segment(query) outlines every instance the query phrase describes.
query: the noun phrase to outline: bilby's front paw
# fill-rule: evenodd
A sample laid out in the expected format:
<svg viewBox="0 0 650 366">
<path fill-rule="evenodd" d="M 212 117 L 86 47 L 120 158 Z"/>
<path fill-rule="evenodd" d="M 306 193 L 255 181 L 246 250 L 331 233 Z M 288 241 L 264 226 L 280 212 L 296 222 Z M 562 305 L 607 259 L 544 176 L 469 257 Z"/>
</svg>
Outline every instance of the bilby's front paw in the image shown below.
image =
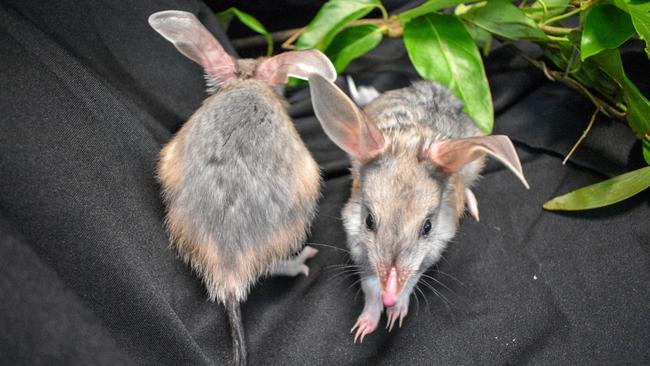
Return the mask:
<svg viewBox="0 0 650 366">
<path fill-rule="evenodd" d="M 403 301 L 399 301 L 392 307 L 386 309 L 387 321 L 386 325 L 386 329 L 390 332 L 398 319 L 399 319 L 399 327 L 401 328 L 403 321 L 404 317 L 407 315 L 408 311 L 409 302 L 407 297 L 407 300 Z"/>
<path fill-rule="evenodd" d="M 357 339 L 360 339 L 360 343 L 362 343 L 365 335 L 372 333 L 376 329 L 381 315 L 380 311 L 366 311 L 364 310 L 351 330 L 351 333 L 356 330 L 354 341 L 356 343 Z"/>
</svg>

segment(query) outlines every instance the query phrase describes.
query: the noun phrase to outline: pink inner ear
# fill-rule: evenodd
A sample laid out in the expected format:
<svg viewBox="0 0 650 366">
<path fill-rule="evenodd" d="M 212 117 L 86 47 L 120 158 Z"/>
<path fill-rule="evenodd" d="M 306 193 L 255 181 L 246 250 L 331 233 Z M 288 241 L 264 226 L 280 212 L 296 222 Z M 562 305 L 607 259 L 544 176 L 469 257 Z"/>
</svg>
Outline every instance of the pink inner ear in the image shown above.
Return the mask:
<svg viewBox="0 0 650 366">
<path fill-rule="evenodd" d="M 287 82 L 289 76 L 307 80 L 310 74 L 314 73 L 320 75 L 330 81 L 336 80 L 336 70 L 328 58 L 320 51 L 313 49 L 314 50 L 292 51 L 283 53 L 262 61 L 256 71 L 256 78 L 267 81 L 270 85 L 282 84 Z"/>
<path fill-rule="evenodd" d="M 309 79 L 312 103 L 315 113 L 328 137 L 342 149 L 355 159 L 363 164 L 367 164 L 371 162 L 388 147 L 388 143 L 382 133 L 348 97 L 334 84 L 318 74 L 310 74 Z"/>
<path fill-rule="evenodd" d="M 487 154 L 495 158 L 501 162 L 519 178 L 526 188 L 530 188 L 523 174 L 522 168 L 514 146 L 508 137 L 503 135 L 485 136 L 446 140 L 433 144 L 429 151 L 429 156 L 432 161 L 437 164 L 442 171 L 449 174 L 457 172 L 470 162 L 479 158 Z"/>
<path fill-rule="evenodd" d="M 152 14 L 149 18 L 149 23 L 152 27 L 156 31 L 169 41 L 184 55 L 202 66 L 208 75 L 218 84 L 222 83 L 235 77 L 235 72 L 236 68 L 234 59 L 226 53 L 224 49 L 214 37 L 200 22 L 193 14 L 182 11 L 163 11 Z"/>
</svg>

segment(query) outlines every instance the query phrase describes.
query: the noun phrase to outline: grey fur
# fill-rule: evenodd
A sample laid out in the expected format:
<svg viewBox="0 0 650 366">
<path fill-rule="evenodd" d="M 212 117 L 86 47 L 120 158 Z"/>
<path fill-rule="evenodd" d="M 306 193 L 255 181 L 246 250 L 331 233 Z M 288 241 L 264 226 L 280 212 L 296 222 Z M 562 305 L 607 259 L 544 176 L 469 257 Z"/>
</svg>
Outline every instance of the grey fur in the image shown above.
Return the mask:
<svg viewBox="0 0 650 366">
<path fill-rule="evenodd" d="M 355 341 L 374 331 L 384 308 L 382 296 L 390 269 L 396 267 L 398 280 L 402 289 L 393 306 L 386 308 L 390 329 L 398 318 L 400 322 L 408 312 L 409 298 L 422 273 L 439 260 L 447 244 L 455 235 L 465 204 L 464 193 L 477 179 L 485 159 L 480 158 L 469 163 L 456 173 L 444 174 L 427 155 L 433 145 L 444 140 L 481 136 L 481 132 L 463 111 L 463 104 L 444 87 L 430 81 L 420 81 L 407 88 L 387 92 L 375 99 L 363 109 L 368 122 L 378 127 L 385 141 L 385 149 L 368 164 L 352 159 L 352 174 L 353 180 L 351 196 L 344 208 L 342 214 L 352 260 L 360 267 L 361 282 L 365 297 L 364 309 L 353 328 L 356 332 Z M 314 79 L 312 94 L 341 101 L 338 105 L 345 106 L 343 94 L 331 89 L 335 86 Z M 331 100 L 326 101 L 312 100 L 319 118 L 334 118 L 332 113 L 324 113 L 323 108 L 338 104 Z M 336 131 L 331 137 L 343 148 L 354 152 L 357 146 L 347 140 L 356 134 L 338 136 Z M 369 230 L 364 221 L 370 213 L 375 221 L 375 230 Z M 428 235 L 422 235 L 422 227 L 428 219 L 433 227 Z M 332 132 L 337 122 L 320 120 Z M 342 106 L 341 116 L 355 115 Z"/>
<path fill-rule="evenodd" d="M 291 275 L 308 274 L 309 268 L 303 263 L 318 252 L 307 246 L 296 258 L 288 259 L 302 245 L 315 214 L 319 194 L 320 176 L 318 167 L 303 143 L 286 111 L 286 101 L 273 89 L 280 90 L 289 75 L 305 78 L 314 73 L 321 73 L 330 81 L 336 77 L 334 66 L 316 49 L 286 53 L 262 60 L 237 60 L 231 57 L 193 14 L 181 11 L 165 11 L 151 14 L 149 24 L 184 55 L 203 67 L 210 96 L 162 150 L 157 172 L 167 210 L 166 222 L 172 241 L 184 261 L 189 263 L 205 284 L 210 300 L 225 304 L 231 326 L 234 365 L 246 364 L 245 338 L 239 303 L 245 300 L 253 283 L 261 276 L 269 274 Z"/>
<path fill-rule="evenodd" d="M 305 198 L 298 193 L 303 183 L 297 177 L 306 175 L 319 177 L 316 164 L 300 139 L 284 108 L 284 103 L 266 83 L 253 79 L 229 81 L 214 95 L 207 99 L 178 136 L 178 146 L 184 147 L 175 152 L 182 171 L 179 189 L 165 189 L 164 196 L 169 210 L 185 218 L 186 229 L 184 240 L 200 245 L 219 245 L 219 268 L 200 268 L 198 272 L 215 271 L 224 274 L 237 270 L 246 259 L 242 254 L 264 250 L 275 233 L 282 231 L 292 231 L 296 222 L 304 222 L 300 231 L 291 237 L 290 250 L 280 257 L 272 255 L 273 261 L 257 267 L 270 268 L 274 261 L 284 259 L 297 250 L 304 240 L 308 226 L 315 216 L 317 194 Z M 211 298 L 221 300 L 227 295 L 204 277 Z M 246 287 L 237 290 L 235 296 L 240 302 L 246 297 L 251 281 L 246 281 Z M 258 271 L 254 277 L 262 276 L 266 271 Z M 305 168 L 313 171 L 304 173 Z"/>
<path fill-rule="evenodd" d="M 421 80 L 409 87 L 385 93 L 365 107 L 364 112 L 369 119 L 377 125 L 390 142 L 390 147 L 369 166 L 353 162 L 353 177 L 360 181 L 360 189 L 354 190 L 343 212 L 349 245 L 355 261 L 372 267 L 383 261 L 383 265 L 389 265 L 396 261 L 416 272 L 422 272 L 438 260 L 447 243 L 455 234 L 458 222 L 454 181 L 456 175 L 450 177 L 440 173 L 430 161 L 422 158 L 425 151 L 436 141 L 454 138 L 477 136 L 481 134 L 471 119 L 462 112 L 463 105 L 450 91 L 435 83 Z M 377 235 L 367 235 L 363 226 L 366 209 L 379 204 L 385 207 L 385 218 L 377 217 Z M 477 178 L 483 162 L 479 160 L 471 163 L 458 173 L 465 188 L 471 186 Z M 434 228 L 428 238 L 419 238 L 419 230 L 427 217 L 431 217 Z M 404 231 L 408 227 L 413 228 L 408 232 Z"/>
</svg>

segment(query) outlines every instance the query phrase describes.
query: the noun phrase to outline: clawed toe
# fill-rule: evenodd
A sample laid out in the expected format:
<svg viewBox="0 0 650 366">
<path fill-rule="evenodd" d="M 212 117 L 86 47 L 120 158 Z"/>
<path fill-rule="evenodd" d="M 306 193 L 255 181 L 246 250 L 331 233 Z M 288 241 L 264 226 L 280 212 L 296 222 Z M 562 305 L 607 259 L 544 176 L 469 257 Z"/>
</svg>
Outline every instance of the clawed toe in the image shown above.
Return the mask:
<svg viewBox="0 0 650 366">
<path fill-rule="evenodd" d="M 387 315 L 387 319 L 386 328 L 390 332 L 391 332 L 397 320 L 399 319 L 399 327 L 402 327 L 404 317 L 408 314 L 408 307 L 404 306 L 394 306 L 386 310 Z"/>
<path fill-rule="evenodd" d="M 355 324 L 352 328 L 350 332 L 351 333 L 356 331 L 354 339 L 355 344 L 359 339 L 359 343 L 362 343 L 365 336 L 371 333 L 376 329 L 378 321 L 378 316 L 376 320 L 369 316 L 361 315 Z"/>
</svg>

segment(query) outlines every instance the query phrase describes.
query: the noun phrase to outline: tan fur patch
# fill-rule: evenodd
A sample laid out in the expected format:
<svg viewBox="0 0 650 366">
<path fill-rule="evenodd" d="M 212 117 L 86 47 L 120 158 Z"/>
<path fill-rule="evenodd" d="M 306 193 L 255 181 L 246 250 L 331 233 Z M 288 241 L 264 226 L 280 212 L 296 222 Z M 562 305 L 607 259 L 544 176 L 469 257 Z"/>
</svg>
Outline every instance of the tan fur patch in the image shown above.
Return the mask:
<svg viewBox="0 0 650 366">
<path fill-rule="evenodd" d="M 182 179 L 182 169 L 180 156 L 184 150 L 185 136 L 195 122 L 196 116 L 196 112 L 181 128 L 177 133 L 163 148 L 160 153 L 160 159 L 158 165 L 158 178 L 165 190 L 173 192 L 177 191 Z"/>
<path fill-rule="evenodd" d="M 163 186 L 167 190 L 176 191 L 180 185 L 181 177 L 181 169 L 180 160 L 176 154 L 179 145 L 177 136 L 169 142 L 161 151 L 160 156 L 160 160 L 158 170 L 158 177 Z"/>
<path fill-rule="evenodd" d="M 219 244 L 209 237 L 190 239 L 187 228 L 181 215 L 171 209 L 167 216 L 166 224 L 173 242 L 185 263 L 190 265 L 203 281 L 207 289 L 210 300 L 222 302 L 227 298 L 234 298 L 238 301 L 244 301 L 247 297 L 250 286 L 257 281 L 258 276 L 266 273 L 268 264 L 287 257 L 298 249 L 304 240 L 308 222 L 304 220 L 296 220 L 289 228 L 280 230 L 266 243 L 258 243 L 246 246 L 248 249 L 239 255 L 239 257 L 226 263 L 219 253 Z"/>
<path fill-rule="evenodd" d="M 461 178 L 459 175 L 455 175 L 452 177 L 453 181 L 453 192 L 454 200 L 456 205 L 455 209 L 456 215 L 458 219 L 462 216 L 465 210 L 465 197 L 464 193 L 465 187 Z"/>
<path fill-rule="evenodd" d="M 316 163 L 307 150 L 302 153 L 297 157 L 296 166 L 299 168 L 295 170 L 296 177 L 294 189 L 296 193 L 295 199 L 300 200 L 309 200 L 316 199 L 319 193 L 320 179 L 319 169 Z"/>
</svg>

